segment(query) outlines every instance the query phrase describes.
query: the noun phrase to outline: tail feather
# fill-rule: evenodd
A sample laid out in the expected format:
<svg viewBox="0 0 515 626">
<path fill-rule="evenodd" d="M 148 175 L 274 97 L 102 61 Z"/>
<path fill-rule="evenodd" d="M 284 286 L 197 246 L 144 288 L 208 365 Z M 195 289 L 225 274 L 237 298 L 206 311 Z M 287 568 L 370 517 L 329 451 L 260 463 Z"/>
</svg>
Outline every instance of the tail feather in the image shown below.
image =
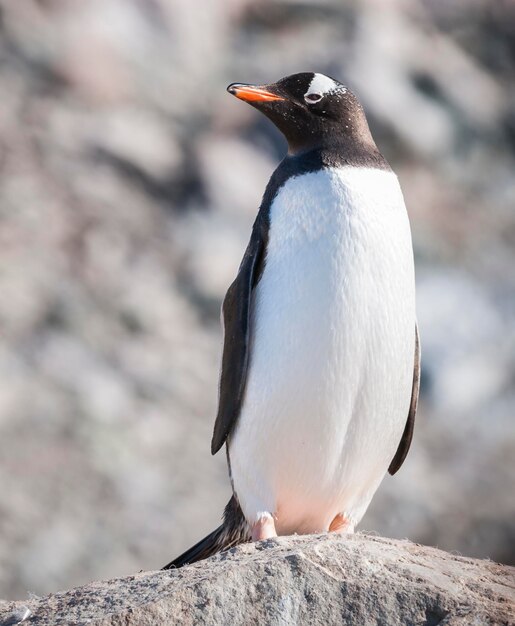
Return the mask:
<svg viewBox="0 0 515 626">
<path fill-rule="evenodd" d="M 224 529 L 223 524 L 189 549 L 162 568 L 163 570 L 178 568 L 188 564 L 203 560 L 224 549 L 223 533 Z"/>
<path fill-rule="evenodd" d="M 215 554 L 250 540 L 250 530 L 239 505 L 234 495 L 225 508 L 223 524 L 192 547 L 162 568 L 163 570 L 179 568 L 185 565 L 193 563 L 207 558 Z"/>
</svg>

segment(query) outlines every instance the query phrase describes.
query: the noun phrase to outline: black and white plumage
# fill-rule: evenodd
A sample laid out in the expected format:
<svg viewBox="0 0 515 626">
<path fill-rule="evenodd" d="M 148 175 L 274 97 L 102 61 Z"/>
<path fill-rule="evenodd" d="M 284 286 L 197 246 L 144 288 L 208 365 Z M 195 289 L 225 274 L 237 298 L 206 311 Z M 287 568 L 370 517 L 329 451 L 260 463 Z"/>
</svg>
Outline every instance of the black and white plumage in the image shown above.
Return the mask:
<svg viewBox="0 0 515 626">
<path fill-rule="evenodd" d="M 350 533 L 361 519 L 387 470 L 393 475 L 402 465 L 411 443 L 419 389 L 420 353 L 416 324 L 413 255 L 409 224 L 398 180 L 374 143 L 362 107 L 353 93 L 340 83 L 321 74 L 301 73 L 262 88 L 233 83 L 227 90 L 265 113 L 286 137 L 290 149 L 267 186 L 238 275 L 229 289 L 223 304 L 224 343 L 218 412 L 212 442 L 213 455 L 226 443 L 234 495 L 226 508 L 223 525 L 166 567 L 179 567 L 250 539 L 257 524 L 270 521 L 278 534 L 322 532 L 337 529 Z"/>
</svg>

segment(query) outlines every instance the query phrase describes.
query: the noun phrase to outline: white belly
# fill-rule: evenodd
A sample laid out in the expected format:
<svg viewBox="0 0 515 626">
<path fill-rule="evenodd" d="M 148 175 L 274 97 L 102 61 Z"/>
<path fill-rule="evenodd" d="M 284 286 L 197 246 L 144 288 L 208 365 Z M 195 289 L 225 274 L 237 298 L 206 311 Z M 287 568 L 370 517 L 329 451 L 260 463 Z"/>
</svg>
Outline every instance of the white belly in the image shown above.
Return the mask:
<svg viewBox="0 0 515 626">
<path fill-rule="evenodd" d="M 326 531 L 335 515 L 342 512 L 356 524 L 361 519 L 398 446 L 408 415 L 413 371 L 415 319 L 413 258 L 409 224 L 397 178 L 390 172 L 359 168 L 342 168 L 312 173 L 287 181 L 271 206 L 269 238 L 265 269 L 254 295 L 250 365 L 243 407 L 229 446 L 233 485 L 247 520 L 252 524 L 263 511 L 275 514 L 278 534 Z"/>
</svg>

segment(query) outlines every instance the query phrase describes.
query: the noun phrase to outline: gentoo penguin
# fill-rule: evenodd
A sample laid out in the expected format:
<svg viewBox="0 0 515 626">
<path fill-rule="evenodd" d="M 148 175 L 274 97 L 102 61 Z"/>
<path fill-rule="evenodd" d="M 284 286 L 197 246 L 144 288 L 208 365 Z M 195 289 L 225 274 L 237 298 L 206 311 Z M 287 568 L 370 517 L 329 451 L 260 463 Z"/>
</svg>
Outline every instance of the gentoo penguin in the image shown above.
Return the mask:
<svg viewBox="0 0 515 626">
<path fill-rule="evenodd" d="M 211 449 L 214 455 L 225 443 L 233 492 L 220 527 L 164 568 L 180 567 L 241 543 L 294 533 L 353 532 L 387 471 L 393 474 L 402 466 L 412 439 L 419 387 L 420 355 L 415 309 L 414 263 L 409 223 L 399 181 L 373 141 L 363 109 L 355 95 L 339 81 L 319 73 L 299 73 L 265 86 L 233 83 L 227 91 L 265 114 L 285 136 L 289 150 L 268 183 L 238 275 L 229 288 L 222 307 L 224 338 L 218 409 Z"/>
</svg>

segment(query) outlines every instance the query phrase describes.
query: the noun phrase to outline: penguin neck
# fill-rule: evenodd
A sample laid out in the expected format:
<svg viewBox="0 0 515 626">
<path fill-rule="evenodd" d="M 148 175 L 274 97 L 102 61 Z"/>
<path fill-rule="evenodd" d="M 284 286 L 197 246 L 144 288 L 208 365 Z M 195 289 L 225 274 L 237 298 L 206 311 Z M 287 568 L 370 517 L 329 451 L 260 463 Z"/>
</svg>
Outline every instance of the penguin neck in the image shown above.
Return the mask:
<svg viewBox="0 0 515 626">
<path fill-rule="evenodd" d="M 338 152 L 340 153 L 352 150 L 363 152 L 367 151 L 372 152 L 379 151 L 368 128 L 358 130 L 356 129 L 346 129 L 346 132 L 330 133 L 317 137 L 310 137 L 301 142 L 295 141 L 288 141 L 288 156 L 297 157 L 315 151 L 322 153 Z"/>
<path fill-rule="evenodd" d="M 285 161 L 290 161 L 292 165 L 296 164 L 300 170 L 309 170 L 320 169 L 324 167 L 336 167 L 347 166 L 370 167 L 380 169 L 390 169 L 389 165 L 379 151 L 370 133 L 365 134 L 337 136 L 323 138 L 320 142 L 314 142 L 309 146 L 302 148 L 289 148 Z"/>
</svg>

